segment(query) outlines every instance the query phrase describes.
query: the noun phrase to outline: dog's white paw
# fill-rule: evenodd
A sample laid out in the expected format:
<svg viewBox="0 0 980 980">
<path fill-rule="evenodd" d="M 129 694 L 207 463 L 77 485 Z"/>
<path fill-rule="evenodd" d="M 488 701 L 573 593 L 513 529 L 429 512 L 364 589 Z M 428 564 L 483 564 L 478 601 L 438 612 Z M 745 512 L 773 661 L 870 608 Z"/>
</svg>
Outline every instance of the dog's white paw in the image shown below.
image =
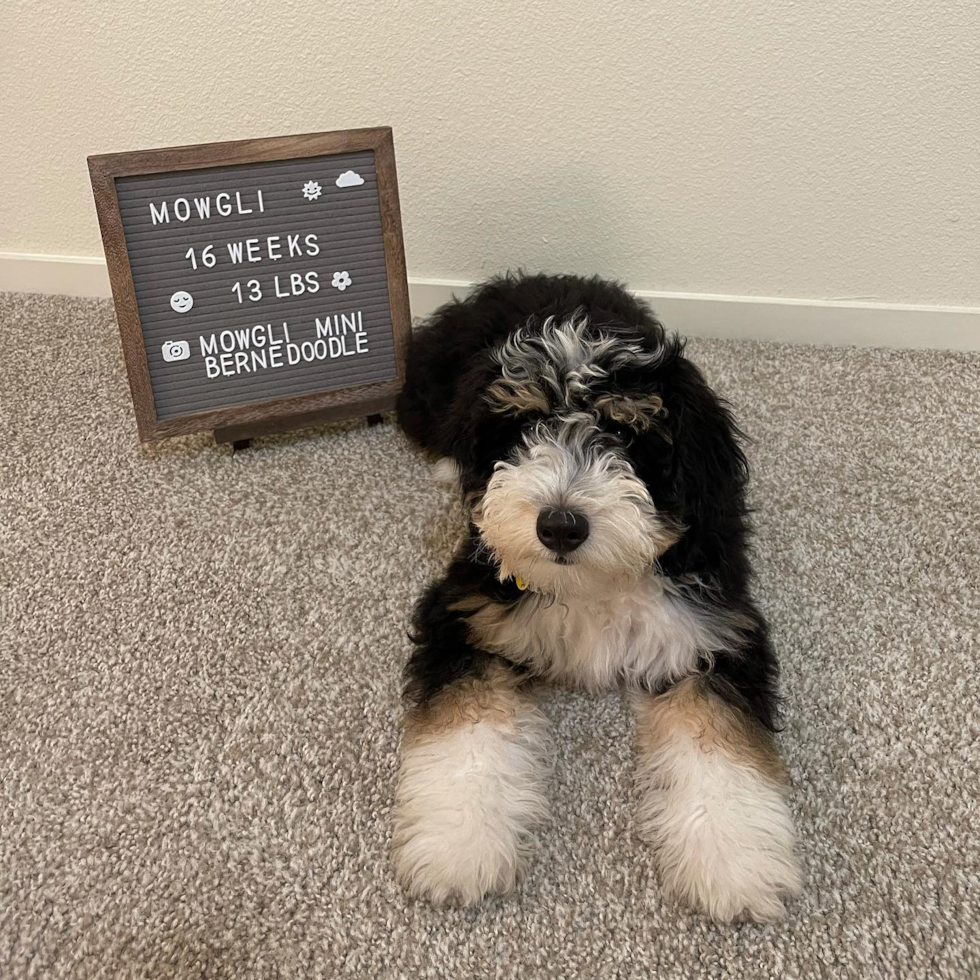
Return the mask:
<svg viewBox="0 0 980 980">
<path fill-rule="evenodd" d="M 741 918 L 768 922 L 785 914 L 784 901 L 800 893 L 802 881 L 795 853 L 795 834 L 787 801 L 787 774 L 769 735 L 753 720 L 694 677 L 679 684 L 658 698 L 638 698 L 639 778 L 642 794 L 639 814 L 641 833 L 656 845 L 665 891 L 725 922 Z"/>
<path fill-rule="evenodd" d="M 488 895 L 508 892 L 514 888 L 526 867 L 530 849 L 516 835 L 500 832 L 498 827 L 485 822 L 483 815 L 460 814 L 457 822 L 444 813 L 417 820 L 414 825 L 397 827 L 394 855 L 396 878 L 412 895 L 439 904 L 473 905 Z"/>
<path fill-rule="evenodd" d="M 780 788 L 752 770 L 731 767 L 724 777 L 717 771 L 715 784 L 678 786 L 656 792 L 649 802 L 647 829 L 657 844 L 665 890 L 722 922 L 746 918 L 762 922 L 775 920 L 785 915 L 785 901 L 800 894 L 803 881 L 794 849 L 795 837 L 791 816 Z"/>
<path fill-rule="evenodd" d="M 541 752 L 546 737 L 541 726 L 519 718 L 502 728 L 488 721 L 466 724 L 434 737 L 405 746 L 394 814 L 394 863 L 397 880 L 413 894 L 437 903 L 474 904 L 488 894 L 508 892 L 515 886 L 526 867 L 534 846 L 533 831 L 547 818 L 547 804 L 543 793 L 544 765 Z"/>
</svg>

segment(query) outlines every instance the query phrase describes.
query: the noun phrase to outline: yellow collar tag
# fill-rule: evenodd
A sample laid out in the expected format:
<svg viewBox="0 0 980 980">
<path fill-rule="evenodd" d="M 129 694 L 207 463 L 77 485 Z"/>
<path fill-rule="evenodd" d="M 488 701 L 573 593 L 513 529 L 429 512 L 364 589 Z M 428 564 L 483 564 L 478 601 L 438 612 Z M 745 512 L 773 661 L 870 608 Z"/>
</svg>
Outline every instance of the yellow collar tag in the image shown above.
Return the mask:
<svg viewBox="0 0 980 980">
<path fill-rule="evenodd" d="M 519 576 L 515 576 L 515 583 L 517 587 L 520 591 L 525 591 L 529 588 L 529 584 L 526 580 Z"/>
</svg>

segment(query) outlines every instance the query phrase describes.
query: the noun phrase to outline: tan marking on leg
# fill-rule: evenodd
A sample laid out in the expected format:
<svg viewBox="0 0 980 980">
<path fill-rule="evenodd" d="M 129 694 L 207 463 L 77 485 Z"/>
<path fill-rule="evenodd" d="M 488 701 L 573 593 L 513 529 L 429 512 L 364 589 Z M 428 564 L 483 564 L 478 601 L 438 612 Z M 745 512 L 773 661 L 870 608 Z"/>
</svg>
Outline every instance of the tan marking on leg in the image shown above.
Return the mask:
<svg viewBox="0 0 980 980">
<path fill-rule="evenodd" d="M 657 752 L 666 738 L 681 731 L 686 732 L 703 753 L 722 752 L 733 762 L 750 765 L 775 783 L 785 784 L 788 780 L 786 768 L 775 747 L 772 736 L 763 726 L 724 701 L 708 689 L 701 678 L 691 677 L 678 683 L 662 696 L 652 699 L 639 718 L 638 731 L 643 751 Z"/>
<path fill-rule="evenodd" d="M 406 744 L 413 744 L 427 738 L 435 738 L 462 724 L 488 721 L 505 729 L 510 724 L 521 703 L 522 696 L 516 692 L 523 679 L 504 664 L 494 661 L 489 665 L 485 676 L 480 678 L 465 678 L 448 685 L 427 702 L 408 711 L 402 720 Z"/>
</svg>

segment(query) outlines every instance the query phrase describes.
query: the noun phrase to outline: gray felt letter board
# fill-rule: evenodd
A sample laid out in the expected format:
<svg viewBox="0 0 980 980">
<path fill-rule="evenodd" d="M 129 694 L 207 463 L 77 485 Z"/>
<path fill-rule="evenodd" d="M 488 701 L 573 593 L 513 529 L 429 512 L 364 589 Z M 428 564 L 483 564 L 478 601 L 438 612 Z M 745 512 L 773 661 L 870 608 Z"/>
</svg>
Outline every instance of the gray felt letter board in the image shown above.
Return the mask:
<svg viewBox="0 0 980 980">
<path fill-rule="evenodd" d="M 141 439 L 211 429 L 244 435 L 322 419 L 385 411 L 392 406 L 403 377 L 404 349 L 410 322 L 391 132 L 382 128 L 91 157 L 89 162 Z"/>
</svg>

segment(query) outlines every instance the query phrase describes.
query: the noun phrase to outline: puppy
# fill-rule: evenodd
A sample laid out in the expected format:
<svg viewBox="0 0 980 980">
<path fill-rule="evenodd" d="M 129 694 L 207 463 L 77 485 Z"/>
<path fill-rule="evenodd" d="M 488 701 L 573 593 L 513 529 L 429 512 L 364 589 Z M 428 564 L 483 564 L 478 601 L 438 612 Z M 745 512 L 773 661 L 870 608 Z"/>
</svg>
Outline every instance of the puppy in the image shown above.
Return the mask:
<svg viewBox="0 0 980 980">
<path fill-rule="evenodd" d="M 394 861 L 397 878 L 414 894 L 435 901 L 468 904 L 514 887 L 532 855 L 535 831 L 546 821 L 551 738 L 547 721 L 535 702 L 532 681 L 549 679 L 596 691 L 626 685 L 636 714 L 639 828 L 656 852 L 666 891 L 719 920 L 777 918 L 802 885 L 786 797 L 788 777 L 775 745 L 777 665 L 764 618 L 750 597 L 745 494 L 747 469 L 733 417 L 650 311 L 616 284 L 592 278 L 511 275 L 487 282 L 466 299 L 443 306 L 414 338 L 398 408 L 399 423 L 420 447 L 453 462 L 470 518 L 468 535 L 444 575 L 422 597 L 415 612 L 415 650 L 406 669 L 407 710 L 394 814 Z"/>
</svg>

